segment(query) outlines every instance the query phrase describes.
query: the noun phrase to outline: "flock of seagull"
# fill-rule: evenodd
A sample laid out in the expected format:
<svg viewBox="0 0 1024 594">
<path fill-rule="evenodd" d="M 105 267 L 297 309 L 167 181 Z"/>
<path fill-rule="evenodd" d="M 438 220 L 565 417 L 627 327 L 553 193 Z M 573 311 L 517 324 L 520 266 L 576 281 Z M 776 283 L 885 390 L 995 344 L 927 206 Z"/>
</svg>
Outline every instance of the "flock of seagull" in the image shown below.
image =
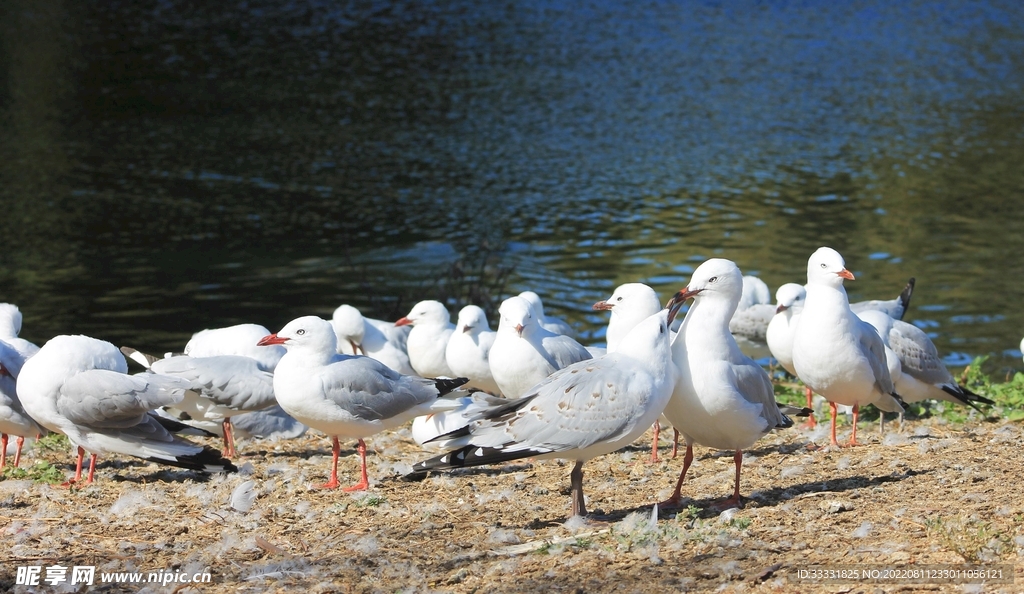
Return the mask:
<svg viewBox="0 0 1024 594">
<path fill-rule="evenodd" d="M 768 372 L 739 349 L 735 335 L 766 342 L 777 362 L 806 385 L 809 408 L 812 392 L 825 397 L 831 408 L 831 444 L 835 445 L 838 406 L 852 407 L 854 424 L 848 445 L 855 445 L 859 407 L 870 404 L 883 411 L 902 413 L 907 402 L 938 398 L 976 407 L 993 402 L 959 385 L 945 367 L 933 343 L 921 329 L 899 320 L 910 303 L 914 278 L 896 299 L 849 304 L 843 282 L 855 279 L 838 252 L 824 246 L 809 256 L 806 283 L 781 285 L 771 305 L 767 286 L 726 259 L 707 259 L 664 307 L 653 289 L 639 282 L 622 285 L 592 309 L 610 311 L 605 348 L 586 347 L 575 340 L 570 325 L 545 315 L 539 296 L 529 291 L 503 301 L 497 331 L 490 330 L 484 310 L 472 304 L 461 309 L 455 325 L 442 302 L 422 301 L 395 323 L 364 318 L 356 308 L 343 304 L 329 321 L 313 315 L 297 318 L 275 333 L 253 323 L 195 333 L 182 353 L 156 357 L 87 336 L 56 336 L 40 348 L 18 337 L 22 319 L 16 306 L 0 303 L 0 468 L 6 463 L 9 435 L 17 436 L 14 465 L 18 466 L 24 439 L 49 432 L 63 433 L 78 450 L 76 470 L 68 485 L 81 481 L 85 454 L 91 456 L 86 482 L 92 482 L 98 455 L 120 454 L 202 472 L 234 472 L 235 433 L 295 436 L 311 426 L 332 438 L 331 476 L 322 488 L 338 488 L 339 439 L 357 439 L 361 478 L 345 491 L 369 489 L 365 439 L 413 420 L 412 437 L 434 456 L 413 465 L 413 474 L 517 460 L 559 458 L 575 462 L 570 475 L 572 516 L 586 516 L 582 466 L 588 460 L 623 448 L 665 419 L 685 440 L 684 462 L 672 496 L 661 505 L 678 505 L 695 445 L 735 452 L 735 489 L 717 508 L 741 506 L 740 483 L 742 453 L 770 431 L 793 426 L 790 416 L 807 416 L 811 410 L 778 405 Z M 189 435 L 224 436 L 223 451 L 188 440 Z M 144 368 L 130 374 L 126 356 Z M 692 304 L 680 321 L 676 316 L 690 299 Z M 657 432 L 651 458 L 657 459 Z"/>
</svg>

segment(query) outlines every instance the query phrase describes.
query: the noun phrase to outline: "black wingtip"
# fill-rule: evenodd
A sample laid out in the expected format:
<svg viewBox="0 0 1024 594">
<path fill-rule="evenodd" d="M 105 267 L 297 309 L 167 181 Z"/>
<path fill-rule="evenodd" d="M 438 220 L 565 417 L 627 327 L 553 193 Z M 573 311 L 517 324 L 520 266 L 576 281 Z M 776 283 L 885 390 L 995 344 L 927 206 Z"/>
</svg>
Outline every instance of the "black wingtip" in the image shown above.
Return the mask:
<svg viewBox="0 0 1024 594">
<path fill-rule="evenodd" d="M 953 386 L 949 385 L 942 386 L 943 391 L 952 396 L 960 402 L 973 408 L 979 412 L 983 412 L 978 406 L 978 404 L 995 405 L 994 401 L 979 395 L 962 386 L 958 385 Z"/>
<path fill-rule="evenodd" d="M 203 446 L 202 450 L 195 454 L 187 456 L 178 456 L 172 459 L 149 457 L 144 459 L 155 463 L 203 472 L 237 472 L 238 468 L 228 459 L 223 457 L 221 452 L 209 446 Z"/>
<path fill-rule="evenodd" d="M 458 378 L 431 378 L 434 383 L 435 387 L 438 391 L 440 396 L 447 394 L 467 383 L 470 379 L 463 377 Z"/>
<path fill-rule="evenodd" d="M 502 448 L 484 447 L 469 445 L 426 460 L 413 465 L 413 470 L 409 475 L 421 474 L 431 470 L 447 470 L 459 468 L 501 463 L 534 456 L 544 453 L 528 449 L 509 451 Z"/>
<path fill-rule="evenodd" d="M 159 423 L 164 428 L 170 432 L 181 435 L 189 435 L 203 437 L 220 437 L 214 433 L 201 428 L 190 425 L 171 418 L 156 414 L 152 412 L 148 414 Z"/>
<path fill-rule="evenodd" d="M 916 277 L 911 277 L 905 287 L 900 294 L 899 297 L 902 307 L 900 319 L 902 319 L 909 307 L 916 282 Z"/>
<path fill-rule="evenodd" d="M 894 391 L 889 394 L 897 401 L 899 405 L 905 409 L 909 406 L 902 398 L 899 394 Z"/>
<path fill-rule="evenodd" d="M 782 416 L 783 420 L 782 423 L 778 424 L 775 428 L 791 428 L 794 424 L 793 420 L 787 415 L 783 414 Z"/>
</svg>

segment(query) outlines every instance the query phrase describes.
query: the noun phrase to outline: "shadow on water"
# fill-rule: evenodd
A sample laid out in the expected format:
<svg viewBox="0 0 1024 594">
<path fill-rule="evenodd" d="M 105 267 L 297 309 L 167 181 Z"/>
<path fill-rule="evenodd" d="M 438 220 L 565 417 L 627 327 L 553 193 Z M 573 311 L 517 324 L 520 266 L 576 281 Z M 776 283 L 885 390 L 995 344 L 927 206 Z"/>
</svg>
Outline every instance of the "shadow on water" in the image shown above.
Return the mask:
<svg viewBox="0 0 1024 594">
<path fill-rule="evenodd" d="M 441 297 L 456 311 L 465 302 L 536 287 L 553 313 L 570 319 L 586 340 L 599 340 L 606 318 L 587 309 L 621 282 L 644 280 L 664 294 L 677 290 L 703 258 L 726 256 L 775 285 L 802 278 L 806 255 L 823 243 L 842 249 L 859 280 L 848 288 L 853 299 L 886 296 L 914 275 L 920 284 L 910 319 L 934 334 L 940 350 L 955 359 L 1016 348 L 1024 323 L 1019 307 L 1022 209 L 1024 7 L 1002 2 L 865 3 L 812 8 L 751 2 L 723 5 L 692 2 L 625 7 L 600 1 L 585 8 L 538 1 L 509 4 L 390 2 L 346 7 L 315 0 L 201 6 L 176 1 L 79 5 L 58 0 L 14 1 L 1 8 L 0 195 L 4 205 L 0 297 L 23 307 L 26 336 L 39 342 L 56 333 L 80 332 L 157 352 L 178 348 L 197 329 L 253 320 L 274 329 L 300 314 L 328 315 L 341 302 L 353 303 L 375 317 L 398 318 L 420 297 Z"/>
</svg>

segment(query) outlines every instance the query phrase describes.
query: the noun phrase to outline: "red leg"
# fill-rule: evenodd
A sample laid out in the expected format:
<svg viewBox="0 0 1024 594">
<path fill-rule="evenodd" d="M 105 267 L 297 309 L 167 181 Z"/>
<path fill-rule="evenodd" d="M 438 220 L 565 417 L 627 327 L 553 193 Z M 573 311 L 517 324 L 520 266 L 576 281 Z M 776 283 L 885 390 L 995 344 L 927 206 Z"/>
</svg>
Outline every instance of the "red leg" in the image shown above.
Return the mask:
<svg viewBox="0 0 1024 594">
<path fill-rule="evenodd" d="M 673 445 L 672 452 L 672 459 L 676 459 L 678 452 L 679 436 L 680 434 L 678 429 L 674 429 Z"/>
<path fill-rule="evenodd" d="M 681 488 L 686 474 L 693 460 L 693 452 L 691 443 L 687 443 L 682 469 L 674 491 L 670 498 L 658 504 L 660 508 L 671 508 L 678 507 L 681 499 Z"/>
<path fill-rule="evenodd" d="M 742 462 L 742 451 L 738 450 L 734 453 L 735 475 L 735 483 L 733 496 L 714 505 L 714 509 L 723 510 L 735 507 L 743 508 L 743 505 L 739 487 Z"/>
<path fill-rule="evenodd" d="M 6 464 L 6 455 L 8 444 L 9 438 L 7 434 L 0 434 L 0 454 L 0 469 L 4 468 Z"/>
<path fill-rule="evenodd" d="M 836 403 L 832 402 L 829 402 L 830 409 L 831 413 L 831 428 L 830 441 L 831 445 L 838 446 L 838 442 L 836 436 L 837 407 Z"/>
<path fill-rule="evenodd" d="M 69 487 L 80 480 L 82 472 L 85 450 L 80 445 L 77 449 L 77 457 L 76 472 L 74 477 L 63 483 L 59 486 L 65 487 Z"/>
<path fill-rule="evenodd" d="M 318 488 L 325 489 L 335 489 L 340 485 L 337 476 L 337 468 L 340 451 L 340 445 L 337 436 L 333 436 L 333 458 L 332 469 L 329 481 L 328 482 L 318 486 Z"/>
<path fill-rule="evenodd" d="M 660 432 L 660 422 L 656 420 L 652 427 L 653 435 L 651 456 L 650 459 L 650 463 L 655 463 L 659 462 L 658 451 L 659 440 Z"/>
<path fill-rule="evenodd" d="M 25 438 L 22 436 L 18 436 L 16 440 L 16 453 L 14 462 L 14 466 L 18 467 L 20 463 L 20 458 Z M 0 467 L 2 467 L 1 463 Z"/>
<path fill-rule="evenodd" d="M 230 418 L 225 418 L 222 423 L 225 445 L 223 456 L 227 458 L 233 458 L 237 456 L 231 428 L 231 423 Z"/>
<path fill-rule="evenodd" d="M 361 466 L 361 477 L 360 482 L 343 489 L 346 492 L 350 492 L 360 490 L 367 490 L 369 486 L 366 461 L 366 446 L 363 440 L 359 438 L 357 449 L 360 456 Z"/>
<path fill-rule="evenodd" d="M 93 482 L 95 469 L 97 461 L 97 454 L 93 453 L 90 457 L 90 464 L 86 484 L 90 484 Z"/>
<path fill-rule="evenodd" d="M 853 426 L 850 440 L 846 446 L 849 447 L 861 445 L 856 440 L 857 429 L 859 410 L 859 405 L 854 405 L 853 410 Z"/>
<path fill-rule="evenodd" d="M 805 387 L 806 391 L 806 407 L 813 410 L 813 392 L 809 386 Z M 802 427 L 808 429 L 813 429 L 817 425 L 813 412 L 812 412 L 805 423 L 802 424 Z"/>
</svg>

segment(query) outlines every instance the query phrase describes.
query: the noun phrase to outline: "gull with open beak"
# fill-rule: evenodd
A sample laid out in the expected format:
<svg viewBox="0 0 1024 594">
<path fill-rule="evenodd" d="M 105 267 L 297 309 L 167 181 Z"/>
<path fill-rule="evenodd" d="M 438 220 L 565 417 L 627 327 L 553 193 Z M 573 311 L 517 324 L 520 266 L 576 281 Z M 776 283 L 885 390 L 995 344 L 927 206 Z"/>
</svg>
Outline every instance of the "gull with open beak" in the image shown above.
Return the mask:
<svg viewBox="0 0 1024 594">
<path fill-rule="evenodd" d="M 862 320 L 851 310 L 843 281 L 856 279 L 848 269 L 841 255 L 832 248 L 821 247 L 808 260 L 805 304 L 797 322 L 793 342 L 793 364 L 798 377 L 809 387 L 829 401 L 831 412 L 831 445 L 837 445 L 836 430 L 837 403 L 853 407 L 853 426 L 849 445 L 857 445 L 856 436 L 859 406 L 872 403 L 882 411 L 903 413 L 904 409 L 887 366 L 885 345 L 873 326 Z"/>
<path fill-rule="evenodd" d="M 690 298 L 694 300 L 672 345 L 672 356 L 680 372 L 672 397 L 665 409 L 665 416 L 684 437 L 687 446 L 683 466 L 673 494 L 662 506 L 678 506 L 686 473 L 693 459 L 694 443 L 717 449 L 734 451 L 735 483 L 733 496 L 715 506 L 722 508 L 742 506 L 739 486 L 743 451 L 773 429 L 791 427 L 793 422 L 778 409 L 770 379 L 762 367 L 742 353 L 729 330 L 729 322 L 735 312 L 742 290 L 742 275 L 735 263 L 724 259 L 711 259 L 700 265 L 694 272 L 687 287 L 674 296 L 669 305 L 677 306 Z"/>
</svg>

